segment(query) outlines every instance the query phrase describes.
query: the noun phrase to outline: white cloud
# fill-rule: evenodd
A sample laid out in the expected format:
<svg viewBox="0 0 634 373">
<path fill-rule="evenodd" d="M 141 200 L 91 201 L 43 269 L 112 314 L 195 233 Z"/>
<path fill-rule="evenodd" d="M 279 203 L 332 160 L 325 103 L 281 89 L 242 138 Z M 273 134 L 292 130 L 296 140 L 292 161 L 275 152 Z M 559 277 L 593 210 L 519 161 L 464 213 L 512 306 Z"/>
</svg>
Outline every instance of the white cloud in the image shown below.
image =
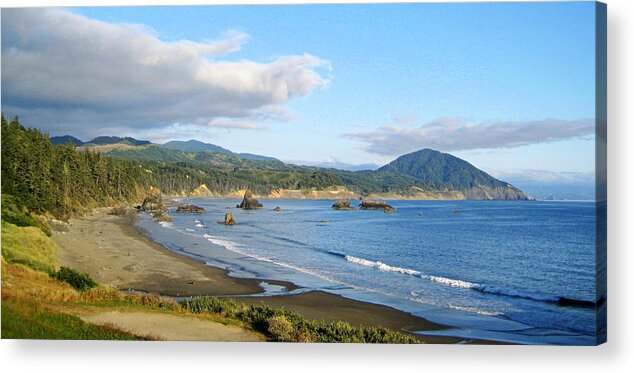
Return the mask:
<svg viewBox="0 0 634 373">
<path fill-rule="evenodd" d="M 215 118 L 208 123 L 208 127 L 217 128 L 231 129 L 254 130 L 261 130 L 266 129 L 266 126 L 262 124 L 250 121 L 237 120 L 228 118 Z"/>
<path fill-rule="evenodd" d="M 373 130 L 347 133 L 343 134 L 343 137 L 363 142 L 367 144 L 365 148 L 368 152 L 383 155 L 397 155 L 425 148 L 430 148 L 443 151 L 453 151 L 479 149 L 512 148 L 530 144 L 554 141 L 591 135 L 595 133 L 595 121 L 591 119 L 570 120 L 550 119 L 526 121 L 496 121 L 477 123 L 470 123 L 458 118 L 450 118 L 444 117 L 425 123 L 417 127 L 403 124 L 399 121 L 381 126 Z"/>
<path fill-rule="evenodd" d="M 106 23 L 58 9 L 2 9 L 2 106 L 6 115 L 28 115 L 30 125 L 44 127 L 52 132 L 69 132 L 87 137 L 101 129 L 114 127 L 135 129 L 164 127 L 177 122 L 206 126 L 217 117 L 235 120 L 255 121 L 281 114 L 281 120 L 285 120 L 286 111 L 284 105 L 293 98 L 305 96 L 317 88 L 327 86 L 328 80 L 319 75 L 318 68 L 328 66 L 328 62 L 308 54 L 280 57 L 265 63 L 248 60 L 231 61 L 222 59 L 224 55 L 239 50 L 249 37 L 240 31 L 228 31 L 218 40 L 203 42 L 184 40 L 169 42 L 160 40 L 155 32 L 140 25 Z"/>
</svg>

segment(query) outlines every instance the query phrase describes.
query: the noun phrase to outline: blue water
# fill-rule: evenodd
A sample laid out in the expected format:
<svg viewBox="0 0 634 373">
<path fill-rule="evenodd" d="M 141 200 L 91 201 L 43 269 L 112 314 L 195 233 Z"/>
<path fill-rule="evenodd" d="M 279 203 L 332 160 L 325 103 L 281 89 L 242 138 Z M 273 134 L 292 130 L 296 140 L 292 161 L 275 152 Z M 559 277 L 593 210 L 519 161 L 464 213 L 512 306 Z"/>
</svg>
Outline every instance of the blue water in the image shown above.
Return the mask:
<svg viewBox="0 0 634 373">
<path fill-rule="evenodd" d="M 180 214 L 170 211 L 174 223 L 156 223 L 145 216 L 138 224 L 147 230 L 152 238 L 170 249 L 204 261 L 210 265 L 228 269 L 233 276 L 290 281 L 302 287 L 299 291 L 319 289 L 361 300 L 388 305 L 454 327 L 434 334 L 538 344 L 595 344 L 595 309 L 591 307 L 563 306 L 556 302 L 561 298 L 595 302 L 595 269 L 596 211 L 594 202 L 440 201 L 390 201 L 398 213 L 388 214 L 378 211 L 336 211 L 329 209 L 333 201 L 279 200 L 260 200 L 266 208 L 255 211 L 235 209 L 237 199 L 182 199 L 204 207 L 206 214 Z M 232 227 L 217 224 L 230 210 L 238 224 Z M 276 286 L 265 294 L 285 292 Z M 271 211 L 278 205 L 283 211 Z"/>
</svg>

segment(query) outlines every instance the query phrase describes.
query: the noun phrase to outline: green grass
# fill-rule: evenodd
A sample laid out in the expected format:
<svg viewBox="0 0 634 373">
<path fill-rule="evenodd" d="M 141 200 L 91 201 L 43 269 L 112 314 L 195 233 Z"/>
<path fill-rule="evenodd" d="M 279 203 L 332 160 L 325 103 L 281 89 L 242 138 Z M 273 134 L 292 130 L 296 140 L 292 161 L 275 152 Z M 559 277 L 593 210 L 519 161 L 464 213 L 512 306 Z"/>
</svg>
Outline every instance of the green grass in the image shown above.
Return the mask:
<svg viewBox="0 0 634 373">
<path fill-rule="evenodd" d="M 2 221 L 2 237 L 1 241 L 2 247 L 2 256 L 7 262 L 21 264 L 25 265 L 33 269 L 51 273 L 55 271 L 56 258 L 57 248 L 53 241 L 41 230 L 35 227 L 19 227 L 13 224 Z"/>
<path fill-rule="evenodd" d="M 79 340 L 139 340 L 144 339 L 131 334 L 108 327 L 89 324 L 84 322 L 76 316 L 49 311 L 35 305 L 22 302 L 18 302 L 8 299 L 3 299 L 2 308 L 1 335 L 2 339 L 46 339 Z"/>
</svg>

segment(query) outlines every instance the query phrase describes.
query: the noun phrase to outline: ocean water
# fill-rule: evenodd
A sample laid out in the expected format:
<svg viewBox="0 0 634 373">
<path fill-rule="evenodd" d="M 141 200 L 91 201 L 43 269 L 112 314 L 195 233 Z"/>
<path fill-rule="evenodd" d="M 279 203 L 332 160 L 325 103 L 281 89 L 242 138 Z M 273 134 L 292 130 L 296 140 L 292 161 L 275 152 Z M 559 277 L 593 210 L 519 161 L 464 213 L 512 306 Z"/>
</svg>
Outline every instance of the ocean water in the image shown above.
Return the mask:
<svg viewBox="0 0 634 373">
<path fill-rule="evenodd" d="M 451 326 L 451 329 L 427 334 L 446 335 L 535 344 L 595 344 L 595 272 L 596 211 L 594 202 L 446 201 L 389 201 L 398 211 L 392 215 L 378 211 L 335 211 L 329 208 L 334 201 L 296 200 L 261 200 L 265 207 L 260 210 L 247 211 L 234 208 L 239 199 L 181 199 L 205 207 L 205 214 L 180 214 L 170 210 L 174 223 L 157 223 L 145 215 L 138 223 L 152 238 L 169 249 L 229 270 L 232 276 L 290 281 L 302 287 L 294 292 L 322 290 L 360 300 L 387 305 Z M 232 227 L 217 224 L 230 210 L 238 224 Z M 284 288 L 264 284 L 266 296 L 287 293 Z M 272 211 L 275 206 L 282 208 L 280 212 Z"/>
</svg>

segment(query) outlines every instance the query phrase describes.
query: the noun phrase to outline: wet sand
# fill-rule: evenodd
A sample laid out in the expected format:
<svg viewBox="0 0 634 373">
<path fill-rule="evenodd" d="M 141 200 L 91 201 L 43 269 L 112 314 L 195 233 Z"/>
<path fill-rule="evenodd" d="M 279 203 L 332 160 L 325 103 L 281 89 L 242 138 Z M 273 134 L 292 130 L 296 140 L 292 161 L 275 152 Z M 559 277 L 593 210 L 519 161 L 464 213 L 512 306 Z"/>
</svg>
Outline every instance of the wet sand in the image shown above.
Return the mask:
<svg viewBox="0 0 634 373">
<path fill-rule="evenodd" d="M 447 327 L 390 307 L 363 302 L 324 292 L 314 291 L 301 294 L 269 297 L 238 297 L 263 292 L 258 283 L 263 280 L 232 278 L 224 270 L 208 266 L 201 262 L 172 252 L 147 238 L 134 226 L 132 217 L 109 215 L 110 209 L 97 209 L 93 214 L 71 220 L 70 232 L 53 234 L 53 239 L 61 249 L 59 255 L 59 264 L 85 272 L 99 282 L 123 290 L 137 290 L 169 296 L 218 295 L 236 295 L 234 299 L 247 303 L 265 303 L 275 307 L 283 307 L 294 310 L 311 320 L 335 321 L 339 320 L 362 326 L 382 326 L 403 331 L 422 331 L 446 329 Z M 456 343 L 465 341 L 452 337 L 418 336 L 427 343 Z M 292 289 L 297 288 L 294 284 L 278 281 L 265 280 Z"/>
</svg>

